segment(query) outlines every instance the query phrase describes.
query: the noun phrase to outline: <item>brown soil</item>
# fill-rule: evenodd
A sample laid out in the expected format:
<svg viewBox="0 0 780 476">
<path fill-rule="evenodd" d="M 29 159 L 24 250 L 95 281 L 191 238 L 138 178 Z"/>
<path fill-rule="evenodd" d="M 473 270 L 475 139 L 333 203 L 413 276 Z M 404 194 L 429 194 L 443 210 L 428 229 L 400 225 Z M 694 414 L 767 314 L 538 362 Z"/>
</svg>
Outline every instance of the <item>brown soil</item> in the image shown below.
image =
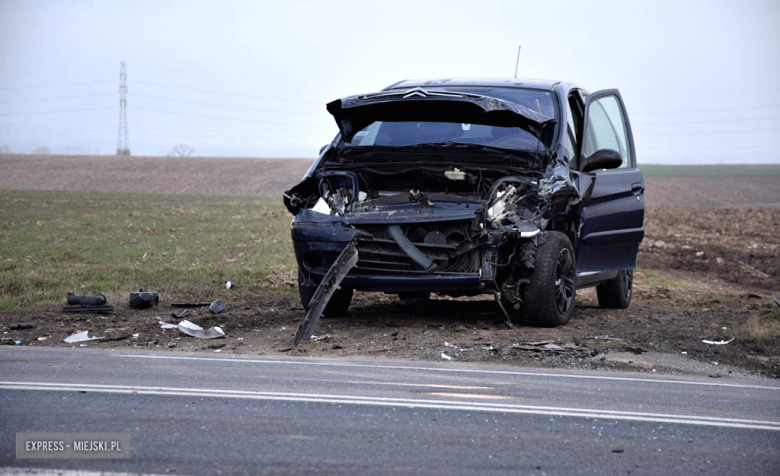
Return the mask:
<svg viewBox="0 0 780 476">
<path fill-rule="evenodd" d="M 261 196 L 279 195 L 298 181 L 315 159 L 259 159 L 245 158 L 185 157 L 55 156 L 0 155 L 0 189 L 31 190 L 92 191 L 171 194 Z"/>
<path fill-rule="evenodd" d="M 206 195 L 276 196 L 297 183 L 315 159 L 280 159 L 191 157 L 187 158 L 167 157 L 65 156 L 0 155 L 0 189 L 87 191 L 108 191 L 138 193 L 168 193 Z M 647 202 L 651 206 L 696 207 L 780 207 L 780 174 L 764 176 L 679 176 L 667 175 L 645 177 Z"/>
<path fill-rule="evenodd" d="M 780 207 L 780 174 L 762 176 L 727 176 L 723 175 L 679 176 L 662 175 L 645 177 L 646 186 L 647 204 L 651 206 L 682 207 L 754 208 L 759 207 Z"/>
</svg>

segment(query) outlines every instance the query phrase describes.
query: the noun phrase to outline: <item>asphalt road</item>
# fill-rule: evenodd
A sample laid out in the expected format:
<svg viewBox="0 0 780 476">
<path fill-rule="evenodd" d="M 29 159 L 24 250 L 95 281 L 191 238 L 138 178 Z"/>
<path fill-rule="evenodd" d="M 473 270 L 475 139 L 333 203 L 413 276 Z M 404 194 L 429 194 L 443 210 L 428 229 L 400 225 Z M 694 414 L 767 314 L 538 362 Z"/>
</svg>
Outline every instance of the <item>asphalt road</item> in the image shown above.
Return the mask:
<svg viewBox="0 0 780 476">
<path fill-rule="evenodd" d="M 541 370 L 492 365 L 468 365 L 452 362 L 418 363 L 378 360 L 236 357 L 221 354 L 145 353 L 118 350 L 0 348 L 0 474 L 73 474 L 49 469 L 168 474 L 442 474 L 548 474 L 662 475 L 719 474 L 780 474 L 780 383 L 772 381 L 670 377 L 645 374 Z M 15 432 L 125 432 L 131 435 L 131 460 L 16 460 Z"/>
</svg>

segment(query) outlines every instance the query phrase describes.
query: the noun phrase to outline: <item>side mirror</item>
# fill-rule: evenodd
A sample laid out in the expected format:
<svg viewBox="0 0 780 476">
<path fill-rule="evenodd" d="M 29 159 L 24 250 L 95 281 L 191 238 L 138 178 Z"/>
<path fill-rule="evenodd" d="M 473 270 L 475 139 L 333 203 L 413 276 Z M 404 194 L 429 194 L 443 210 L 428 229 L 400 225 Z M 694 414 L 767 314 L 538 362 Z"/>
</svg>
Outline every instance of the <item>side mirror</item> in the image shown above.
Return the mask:
<svg viewBox="0 0 780 476">
<path fill-rule="evenodd" d="M 612 169 L 620 167 L 623 163 L 623 159 L 620 153 L 612 149 L 600 149 L 587 158 L 583 159 L 582 167 L 581 168 L 583 172 L 590 172 L 599 169 Z"/>
<path fill-rule="evenodd" d="M 319 151 L 319 155 L 323 154 L 321 153 L 331 144 L 326 144 L 322 146 Z"/>
</svg>

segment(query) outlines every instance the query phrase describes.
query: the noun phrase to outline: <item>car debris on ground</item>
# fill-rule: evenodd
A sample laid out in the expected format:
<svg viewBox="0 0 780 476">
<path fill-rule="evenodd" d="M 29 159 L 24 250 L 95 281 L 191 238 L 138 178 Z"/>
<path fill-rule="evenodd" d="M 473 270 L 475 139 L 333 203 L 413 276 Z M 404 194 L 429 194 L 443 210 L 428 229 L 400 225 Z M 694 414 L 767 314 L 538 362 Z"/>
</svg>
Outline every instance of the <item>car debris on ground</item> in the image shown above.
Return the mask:
<svg viewBox="0 0 780 476">
<path fill-rule="evenodd" d="M 159 304 L 159 296 L 157 292 L 150 292 L 141 290 L 137 293 L 131 293 L 129 301 L 129 307 L 133 309 L 146 309 Z"/>
<path fill-rule="evenodd" d="M 14 324 L 9 327 L 10 330 L 21 330 L 32 329 L 36 326 L 32 323 L 17 323 L 19 324 Z"/>
<path fill-rule="evenodd" d="M 180 308 L 189 308 L 206 307 L 211 305 L 213 303 L 210 301 L 208 302 L 176 302 L 169 304 L 173 307 Z"/>
<path fill-rule="evenodd" d="M 61 312 L 74 313 L 113 313 L 115 307 L 111 306 L 74 306 L 72 307 L 63 307 Z"/>
<path fill-rule="evenodd" d="M 187 320 L 183 320 L 177 324 L 171 324 L 160 320 L 161 329 L 178 329 L 182 332 L 190 336 L 198 338 L 207 339 L 222 338 L 227 336 L 220 326 L 215 326 L 209 329 L 205 329 Z"/>
<path fill-rule="evenodd" d="M 81 331 L 71 335 L 65 338 L 62 342 L 69 343 L 78 343 L 90 341 L 103 340 L 106 338 L 104 337 L 98 337 L 96 336 L 90 337 L 89 334 L 90 331 L 86 330 L 85 331 Z"/>
<path fill-rule="evenodd" d="M 441 353 L 441 357 L 442 359 L 450 361 L 454 359 L 454 357 L 449 355 L 445 353 Z"/>
<path fill-rule="evenodd" d="M 562 346 L 551 341 L 542 341 L 540 342 L 533 342 L 518 344 L 514 344 L 511 346 L 513 349 L 537 351 L 546 351 L 560 353 L 569 352 L 573 351 L 576 345 L 572 344 L 572 347 L 568 347 Z"/>
<path fill-rule="evenodd" d="M 107 302 L 106 296 L 102 294 L 92 295 L 78 295 L 69 292 L 67 295 L 67 304 L 71 306 L 101 306 L 106 304 Z"/>
<path fill-rule="evenodd" d="M 227 311 L 227 306 L 220 299 L 216 299 L 209 305 L 209 309 L 211 313 L 216 314 L 218 314 L 222 312 Z"/>
<path fill-rule="evenodd" d="M 314 293 L 309 304 L 309 309 L 303 321 L 299 326 L 294 337 L 294 341 L 293 345 L 297 346 L 301 340 L 309 340 L 311 337 L 321 316 L 333 294 L 339 289 L 339 285 L 349 272 L 358 263 L 358 253 L 356 245 L 356 240 L 353 240 L 343 249 L 327 272 Z"/>
<path fill-rule="evenodd" d="M 735 339 L 733 338 L 732 338 L 728 340 L 712 341 L 714 340 L 705 340 L 707 339 L 702 340 L 703 343 L 711 345 L 725 345 L 730 343 Z"/>
<path fill-rule="evenodd" d="M 105 295 L 101 294 L 95 295 L 76 295 L 69 292 L 67 295 L 67 306 L 62 308 L 62 312 L 75 313 L 113 313 L 115 307 L 111 306 L 105 305 L 107 301 Z"/>
</svg>

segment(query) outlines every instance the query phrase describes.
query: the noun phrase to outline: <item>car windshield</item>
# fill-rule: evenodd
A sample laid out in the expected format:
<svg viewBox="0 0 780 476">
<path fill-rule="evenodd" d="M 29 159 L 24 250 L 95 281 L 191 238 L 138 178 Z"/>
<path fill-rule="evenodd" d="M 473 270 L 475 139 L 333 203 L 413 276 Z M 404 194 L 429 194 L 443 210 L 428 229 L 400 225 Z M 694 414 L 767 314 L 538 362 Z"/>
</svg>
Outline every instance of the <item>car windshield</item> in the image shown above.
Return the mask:
<svg viewBox="0 0 780 476">
<path fill-rule="evenodd" d="M 516 150 L 535 151 L 544 149 L 544 145 L 532 134 L 517 127 L 505 127 L 475 124 L 443 122 L 407 121 L 401 122 L 375 121 L 355 134 L 350 142 L 343 141 L 343 145 L 349 147 L 370 147 L 374 146 L 395 147 L 405 147 L 429 144 L 442 144 L 446 145 L 467 144 Z M 519 104 L 538 112 L 557 119 L 557 111 L 551 92 L 533 89 L 503 88 L 453 87 L 449 90 L 466 92 L 493 97 Z"/>
</svg>

